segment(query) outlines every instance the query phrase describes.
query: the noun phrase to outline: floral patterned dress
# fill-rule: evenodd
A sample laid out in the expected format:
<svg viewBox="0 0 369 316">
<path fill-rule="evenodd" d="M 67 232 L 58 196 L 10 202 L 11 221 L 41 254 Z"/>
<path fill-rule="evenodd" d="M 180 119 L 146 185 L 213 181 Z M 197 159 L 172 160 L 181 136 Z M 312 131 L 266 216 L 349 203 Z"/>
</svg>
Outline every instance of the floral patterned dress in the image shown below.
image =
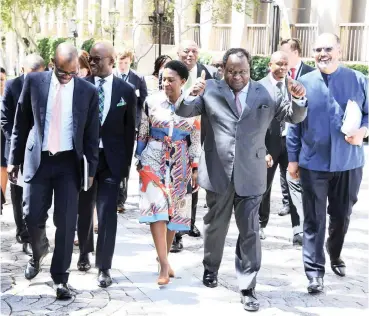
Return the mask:
<svg viewBox="0 0 369 316">
<path fill-rule="evenodd" d="M 139 219 L 140 223 L 151 223 L 159 221 L 167 221 L 169 230 L 175 231 L 190 230 L 191 202 L 192 189 L 191 182 L 192 168 L 197 167 L 201 151 L 200 138 L 200 118 L 185 118 L 178 116 L 174 113 L 174 105 L 170 103 L 164 92 L 160 91 L 146 98 L 139 131 L 136 153 L 136 158 L 140 160 L 142 167 L 140 174 L 140 197 L 139 206 L 141 214 Z"/>
</svg>

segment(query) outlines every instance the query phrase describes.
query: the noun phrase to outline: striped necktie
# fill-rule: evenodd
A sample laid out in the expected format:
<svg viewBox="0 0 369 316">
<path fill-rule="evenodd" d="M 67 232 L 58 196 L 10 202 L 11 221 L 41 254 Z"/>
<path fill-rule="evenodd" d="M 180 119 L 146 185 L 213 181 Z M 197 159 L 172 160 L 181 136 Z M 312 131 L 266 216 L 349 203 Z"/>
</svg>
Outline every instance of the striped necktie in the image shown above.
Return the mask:
<svg viewBox="0 0 369 316">
<path fill-rule="evenodd" d="M 104 107 L 105 95 L 103 87 L 103 84 L 107 81 L 104 79 L 100 79 L 99 82 L 98 90 L 99 104 L 99 119 L 101 124 L 102 124 L 103 118 Z"/>
</svg>

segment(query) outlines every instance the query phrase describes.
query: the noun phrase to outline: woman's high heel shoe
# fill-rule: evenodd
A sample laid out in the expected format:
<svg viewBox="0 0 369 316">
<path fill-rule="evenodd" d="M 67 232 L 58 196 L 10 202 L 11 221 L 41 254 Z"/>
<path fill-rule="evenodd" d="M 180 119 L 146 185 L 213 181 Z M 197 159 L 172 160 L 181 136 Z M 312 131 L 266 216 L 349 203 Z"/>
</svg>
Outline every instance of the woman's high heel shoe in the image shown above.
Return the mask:
<svg viewBox="0 0 369 316">
<path fill-rule="evenodd" d="M 166 285 L 170 282 L 170 278 L 168 277 L 159 277 L 157 281 L 157 284 L 160 285 Z"/>
<path fill-rule="evenodd" d="M 170 266 L 169 269 L 168 273 L 170 278 L 175 278 L 175 273 L 174 271 Z M 156 259 L 158 263 L 158 273 L 160 273 L 160 267 L 161 269 L 160 265 L 158 258 L 156 258 Z"/>
</svg>

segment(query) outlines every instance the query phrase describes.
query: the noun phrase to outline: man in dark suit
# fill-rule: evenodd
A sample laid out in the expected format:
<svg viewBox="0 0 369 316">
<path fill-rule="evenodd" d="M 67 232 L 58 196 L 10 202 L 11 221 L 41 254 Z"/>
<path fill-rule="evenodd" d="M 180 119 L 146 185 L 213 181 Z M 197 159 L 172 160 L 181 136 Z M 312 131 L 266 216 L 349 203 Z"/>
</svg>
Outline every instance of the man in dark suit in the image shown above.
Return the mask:
<svg viewBox="0 0 369 316">
<path fill-rule="evenodd" d="M 198 62 L 199 54 L 199 48 L 196 42 L 190 40 L 186 40 L 181 42 L 178 48 L 178 59 L 186 65 L 189 72 L 189 77 L 184 87 L 184 91 L 189 90 L 201 75 L 202 71 L 206 72 L 205 73 L 205 80 L 213 79 L 213 78 L 217 79 L 217 70 L 215 67 L 209 66 L 204 65 Z M 189 236 L 196 237 L 200 237 L 201 234 L 195 224 L 198 200 L 198 190 L 192 194 L 191 228 L 189 232 L 188 231 Z M 177 232 L 173 241 L 173 243 L 170 251 L 175 253 L 182 251 L 183 247 L 183 243 L 182 238 L 183 232 Z M 201 116 L 201 145 L 205 138 L 208 121 L 206 116 Z"/>
<path fill-rule="evenodd" d="M 1 127 L 4 133 L 6 139 L 5 154 L 7 158 L 9 156 L 11 137 L 14 124 L 14 120 L 19 97 L 20 97 L 24 82 L 24 78 L 31 72 L 40 72 L 45 70 L 45 63 L 41 56 L 35 54 L 31 54 L 25 57 L 23 69 L 22 68 L 23 75 L 11 80 L 7 81 L 1 107 Z M 18 242 L 23 244 L 23 252 L 29 255 L 32 255 L 32 251 L 30 245 L 30 238 L 23 216 L 23 187 L 10 183 L 11 202 L 12 201 L 14 217 L 16 225 L 16 239 Z"/>
<path fill-rule="evenodd" d="M 106 288 L 112 284 L 110 273 L 115 245 L 117 225 L 116 203 L 120 181 L 123 177 L 127 177 L 131 163 L 133 152 L 135 136 L 135 124 L 137 97 L 134 88 L 123 80 L 113 75 L 113 67 L 115 60 L 114 48 L 110 42 L 97 42 L 90 50 L 90 63 L 93 76 L 85 78 L 97 87 L 99 96 L 100 141 L 98 146 L 99 150 L 99 160 L 96 175 L 91 189 L 80 194 L 78 223 L 78 234 L 80 253 L 78 264 L 78 270 L 87 271 L 91 267 L 88 254 L 94 250 L 93 237 L 93 211 L 96 204 L 98 219 L 98 234 L 95 263 L 98 270 L 98 286 Z"/>
<path fill-rule="evenodd" d="M 302 228 L 300 224 L 300 219 L 297 213 L 296 208 L 291 198 L 286 178 L 288 163 L 288 156 L 286 146 L 286 134 L 287 124 L 274 118 L 267 131 L 265 139 L 265 144 L 269 155 L 271 155 L 274 163 L 267 171 L 267 188 L 259 208 L 260 235 L 260 239 L 265 239 L 264 229 L 269 221 L 270 211 L 270 205 L 271 191 L 275 173 L 279 165 L 281 184 L 287 185 L 286 190 L 291 217 L 293 232 L 293 245 L 302 245 Z M 270 93 L 276 100 L 281 97 L 287 100 L 292 100 L 287 88 L 286 82 L 289 64 L 288 55 L 280 50 L 272 54 L 269 66 L 270 73 L 258 82 L 262 84 L 267 88 Z"/>
<path fill-rule="evenodd" d="M 225 73 L 224 80 L 204 80 L 204 76 L 198 79 L 190 95 L 180 103 L 176 111 L 177 115 L 188 117 L 202 115 L 208 118 L 208 125 L 204 142 L 204 151 L 200 159 L 198 184 L 206 190 L 206 199 L 209 210 L 204 219 L 204 267 L 203 284 L 208 287 L 216 287 L 218 270 L 221 262 L 226 237 L 233 209 L 239 231 L 239 235 L 236 247 L 236 271 L 244 309 L 254 311 L 259 310 L 259 303 L 255 295 L 256 278 L 261 262 L 261 245 L 259 235 L 258 208 L 266 188 L 266 163 L 265 133 L 274 117 L 296 123 L 304 119 L 306 115 L 305 99 L 299 99 L 306 94 L 302 85 L 290 79 L 287 84 L 288 90 L 293 97 L 291 102 L 280 98 L 276 99 L 262 84 L 250 80 L 250 54 L 242 48 L 233 48 L 226 52 L 224 58 Z"/>
<path fill-rule="evenodd" d="M 138 73 L 134 70 L 130 68 L 134 58 L 133 52 L 130 50 L 126 50 L 121 52 L 118 52 L 117 57 L 116 69 L 114 73 L 116 76 L 122 79 L 126 82 L 132 85 L 135 91 L 137 97 L 136 120 L 136 128 L 137 130 L 141 120 L 141 115 L 144 102 L 148 94 L 147 90 L 147 86 L 145 81 L 144 76 Z M 129 173 L 121 182 L 118 197 L 117 206 L 117 210 L 120 214 L 125 211 L 124 205 L 127 199 L 128 195 L 128 189 Z"/>
<path fill-rule="evenodd" d="M 68 43 L 62 43 L 57 47 L 55 55 L 55 68 L 53 72 L 30 73 L 26 77 L 21 95 L 19 99 L 11 141 L 8 171 L 10 180 L 17 181 L 19 165 L 23 164 L 24 191 L 24 211 L 26 223 L 31 239 L 33 256 L 28 263 L 25 272 L 25 278 L 32 279 L 40 272 L 42 260 L 48 252 L 49 246 L 46 236 L 44 220 L 47 216 L 47 212 L 54 193 L 54 223 L 56 227 L 55 240 L 55 247 L 50 270 L 52 278 L 56 286 L 56 294 L 58 299 L 71 298 L 71 293 L 67 284 L 69 275 L 69 269 L 72 256 L 74 235 L 78 208 L 78 195 L 81 188 L 81 164 L 85 155 L 89 164 L 89 185 L 91 185 L 96 171 L 98 159 L 98 133 L 99 129 L 98 114 L 98 96 L 95 87 L 84 80 L 77 77 L 78 71 L 78 53 L 76 48 Z"/>
</svg>

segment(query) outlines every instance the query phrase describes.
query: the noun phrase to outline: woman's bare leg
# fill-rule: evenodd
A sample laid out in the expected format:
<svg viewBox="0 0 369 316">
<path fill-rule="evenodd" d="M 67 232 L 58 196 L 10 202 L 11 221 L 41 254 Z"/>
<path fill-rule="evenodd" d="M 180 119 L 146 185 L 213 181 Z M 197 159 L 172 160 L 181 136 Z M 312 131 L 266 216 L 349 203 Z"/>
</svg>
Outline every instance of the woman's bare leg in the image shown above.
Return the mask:
<svg viewBox="0 0 369 316">
<path fill-rule="evenodd" d="M 160 264 L 160 268 L 159 279 L 169 279 L 169 265 L 168 261 L 167 238 L 167 229 L 165 221 L 158 221 L 150 224 L 150 228 L 154 242 Z"/>
</svg>

